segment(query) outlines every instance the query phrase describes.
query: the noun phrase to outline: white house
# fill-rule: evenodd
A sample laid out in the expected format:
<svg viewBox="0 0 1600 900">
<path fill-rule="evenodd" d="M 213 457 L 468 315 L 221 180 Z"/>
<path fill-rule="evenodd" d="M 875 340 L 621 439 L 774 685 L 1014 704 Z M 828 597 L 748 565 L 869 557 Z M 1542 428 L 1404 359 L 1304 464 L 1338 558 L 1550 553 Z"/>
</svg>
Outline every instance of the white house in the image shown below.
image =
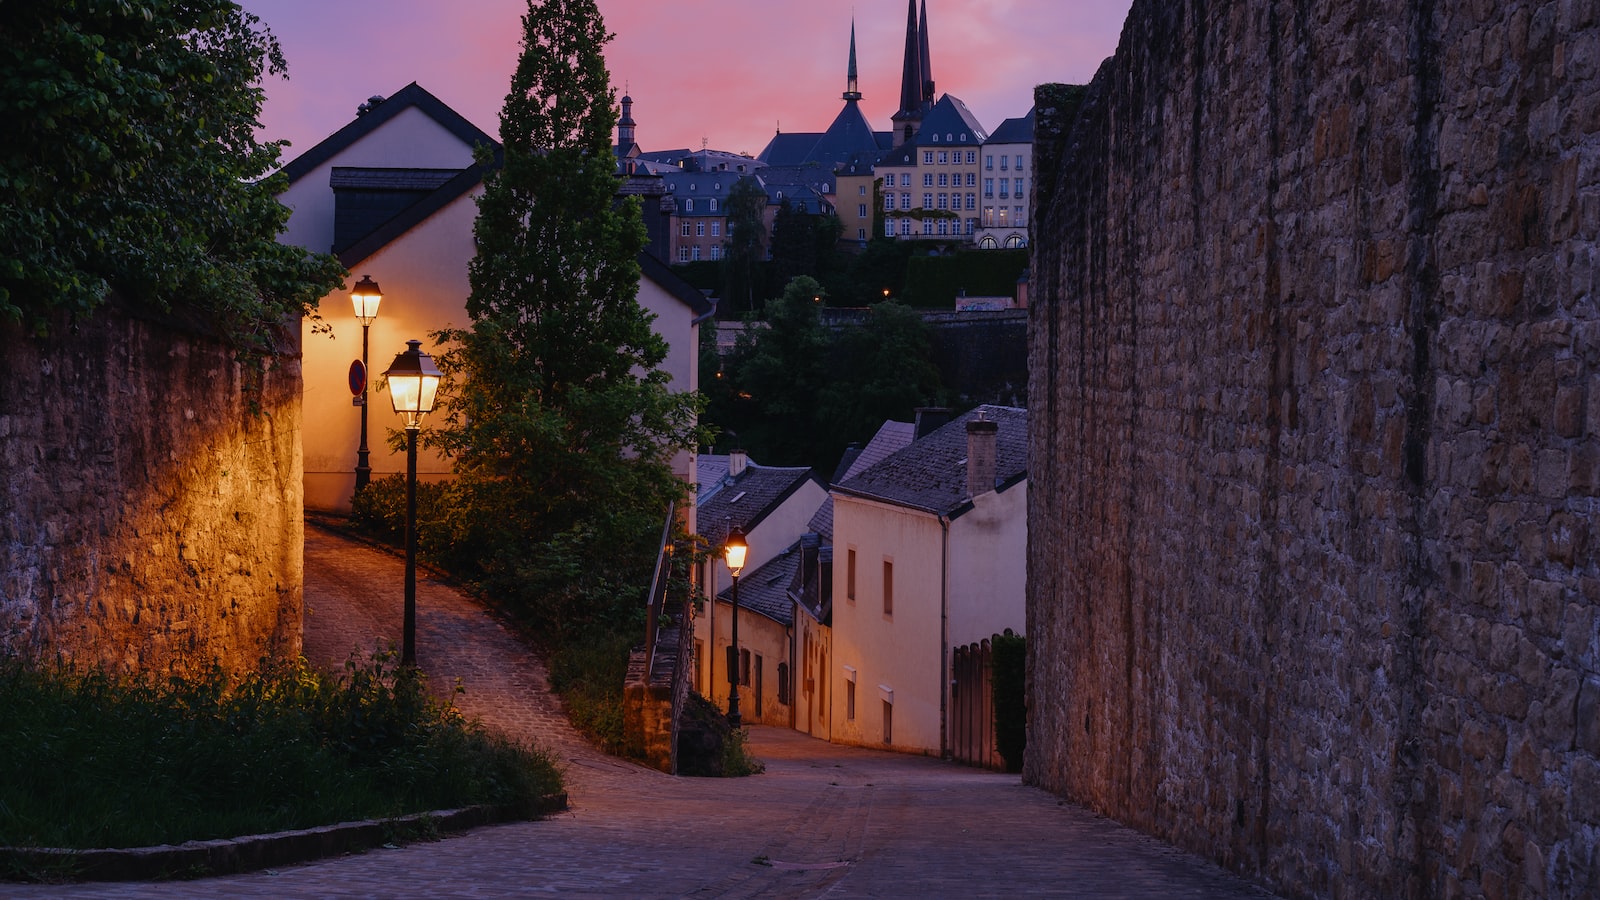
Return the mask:
<svg viewBox="0 0 1600 900">
<path fill-rule="evenodd" d="M 829 737 L 836 742 L 942 755 L 948 748 L 952 648 L 984 640 L 1008 628 L 1022 634 L 1025 620 L 1026 476 L 1026 410 L 982 405 L 833 487 L 832 610 Z"/>
<path fill-rule="evenodd" d="M 359 108 L 357 118 L 283 167 L 290 183 L 278 199 L 293 211 L 282 241 L 320 252 L 333 252 L 357 279 L 370 275 L 385 295 L 369 334 L 368 367 L 374 381 L 411 338 L 424 341 L 424 352 L 434 349 L 433 332 L 449 327 L 467 328 L 468 264 L 475 253 L 473 230 L 485 168 L 474 161 L 477 147 L 494 157 L 499 143 L 413 82 L 387 99 L 373 98 Z M 308 509 L 348 511 L 354 490 L 361 417 L 349 384 L 351 362 L 362 357 L 362 327 L 353 314 L 348 293 L 341 291 L 322 298 L 319 321 L 307 320 L 302 329 L 305 431 L 303 436 L 305 504 Z M 698 327 L 714 310 L 709 301 L 648 254 L 641 254 L 640 304 L 655 316 L 654 326 L 671 348 L 662 368 L 672 375 L 672 389 L 690 391 L 698 389 Z M 400 425 L 384 395 L 370 395 L 368 444 L 373 478 L 405 471 L 404 453 L 390 453 L 384 435 Z M 420 477 L 443 478 L 450 465 L 423 449 L 419 455 Z M 693 481 L 693 454 L 683 453 L 673 468 L 686 483 Z"/>
<path fill-rule="evenodd" d="M 827 495 L 827 489 L 811 469 L 804 467 L 768 467 L 751 463 L 742 450 L 731 453 L 725 475 L 710 484 L 701 484 L 698 526 L 713 551 L 718 551 L 732 527 L 742 528 L 749 549 L 740 581 L 739 614 L 739 682 L 741 686 L 741 717 L 746 721 L 787 726 L 792 724 L 793 604 L 787 595 L 799 558 L 795 548 Z M 725 707 L 728 695 L 728 649 L 732 644 L 731 575 L 720 555 L 707 560 L 701 580 L 707 596 L 713 598 L 695 625 L 695 686 L 702 695 Z"/>
</svg>

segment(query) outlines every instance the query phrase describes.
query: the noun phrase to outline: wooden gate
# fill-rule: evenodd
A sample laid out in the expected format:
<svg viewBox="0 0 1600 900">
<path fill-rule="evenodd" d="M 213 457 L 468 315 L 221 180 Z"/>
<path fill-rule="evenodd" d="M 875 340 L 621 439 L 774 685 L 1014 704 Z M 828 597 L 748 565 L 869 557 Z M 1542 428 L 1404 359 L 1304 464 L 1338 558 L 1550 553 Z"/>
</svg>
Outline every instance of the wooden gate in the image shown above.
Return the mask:
<svg viewBox="0 0 1600 900">
<path fill-rule="evenodd" d="M 951 754 L 955 760 L 971 765 L 995 769 L 1004 769 L 1004 763 L 996 748 L 995 739 L 993 695 L 991 684 L 992 659 L 991 642 L 987 640 L 956 648 L 953 655 L 949 722 Z"/>
</svg>

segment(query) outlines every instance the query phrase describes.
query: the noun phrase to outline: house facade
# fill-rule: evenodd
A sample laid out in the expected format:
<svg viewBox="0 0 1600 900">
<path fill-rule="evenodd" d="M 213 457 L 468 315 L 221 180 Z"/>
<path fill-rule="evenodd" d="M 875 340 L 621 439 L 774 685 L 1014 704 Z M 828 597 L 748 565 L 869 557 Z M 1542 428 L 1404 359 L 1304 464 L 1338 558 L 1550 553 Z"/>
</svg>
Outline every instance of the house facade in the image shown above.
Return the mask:
<svg viewBox="0 0 1600 900">
<path fill-rule="evenodd" d="M 980 249 L 1019 248 L 1028 245 L 1030 211 L 1029 206 L 1032 182 L 1032 155 L 1034 114 L 1031 110 L 1027 116 L 1005 120 L 984 144 L 981 152 L 983 163 L 981 178 L 982 188 L 981 217 L 974 241 Z"/>
<path fill-rule="evenodd" d="M 414 83 L 389 97 L 369 99 L 350 123 L 283 167 L 289 183 L 278 199 L 292 211 L 282 241 L 319 252 L 333 252 L 355 277 L 370 276 L 385 294 L 368 334 L 367 370 L 373 383 L 410 339 L 423 340 L 425 353 L 437 351 L 431 334 L 441 329 L 470 327 L 465 305 L 469 292 L 468 263 L 475 254 L 473 231 L 485 168 L 474 161 L 475 147 L 497 152 L 499 143 Z M 302 328 L 305 428 L 303 434 L 305 507 L 342 513 L 351 509 L 362 410 L 352 403 L 351 364 L 362 357 L 362 326 L 353 314 L 349 294 L 341 290 L 321 299 L 318 318 L 305 321 Z M 654 315 L 653 327 L 670 345 L 663 367 L 674 390 L 698 389 L 698 328 L 714 311 L 709 301 L 649 255 L 641 253 L 640 305 Z M 405 454 L 389 449 L 386 431 L 401 427 L 384 394 L 371 389 L 368 399 L 368 441 L 372 479 L 405 472 Z M 426 448 L 419 448 L 418 474 L 424 481 L 448 477 L 450 464 Z M 686 484 L 693 481 L 693 453 L 683 452 L 674 459 L 673 470 Z"/>
<path fill-rule="evenodd" d="M 949 748 L 948 714 L 953 648 L 985 639 L 1008 628 L 1021 634 L 1025 620 L 1026 522 L 1026 410 L 982 405 L 832 488 L 833 520 L 830 698 L 830 739 L 836 742 L 942 755 Z"/>
</svg>

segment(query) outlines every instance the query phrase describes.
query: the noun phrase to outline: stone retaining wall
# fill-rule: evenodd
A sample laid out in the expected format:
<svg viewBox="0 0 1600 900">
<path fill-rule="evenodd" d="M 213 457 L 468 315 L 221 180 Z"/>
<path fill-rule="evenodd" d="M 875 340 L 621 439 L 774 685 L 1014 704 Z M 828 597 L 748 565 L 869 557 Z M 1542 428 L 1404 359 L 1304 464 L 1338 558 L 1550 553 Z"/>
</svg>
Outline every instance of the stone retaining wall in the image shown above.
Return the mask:
<svg viewBox="0 0 1600 900">
<path fill-rule="evenodd" d="M 263 655 L 300 653 L 303 531 L 301 488 L 299 360 L 295 355 L 277 357 L 264 376 L 253 375 L 234 361 L 232 352 L 207 339 L 110 310 L 75 325 L 61 323 L 49 339 L 34 339 L 11 327 L 0 328 L 0 471 L 0 652 L 127 672 L 158 673 L 218 662 L 231 669 L 252 668 Z"/>
<path fill-rule="evenodd" d="M 1600 323 L 1594 294 L 1600 219 L 1600 7 L 1595 1 L 1135 0 L 1119 49 L 1080 100 L 1050 85 L 1040 89 L 1030 343 L 1030 727 L 1025 778 L 1299 896 L 1592 896 L 1600 892 Z"/>
</svg>

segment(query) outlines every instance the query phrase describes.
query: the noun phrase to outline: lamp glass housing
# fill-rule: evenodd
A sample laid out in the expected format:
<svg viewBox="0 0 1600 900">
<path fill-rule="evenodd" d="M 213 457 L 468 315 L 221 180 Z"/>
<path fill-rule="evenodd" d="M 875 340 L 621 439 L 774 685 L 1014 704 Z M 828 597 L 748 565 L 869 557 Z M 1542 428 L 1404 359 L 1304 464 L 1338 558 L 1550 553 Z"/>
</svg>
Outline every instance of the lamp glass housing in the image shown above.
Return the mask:
<svg viewBox="0 0 1600 900">
<path fill-rule="evenodd" d="M 363 325 L 369 325 L 377 318 L 379 306 L 383 298 L 379 285 L 368 276 L 363 276 L 362 280 L 358 282 L 352 292 L 351 297 L 354 314 Z"/>
<path fill-rule="evenodd" d="M 387 380 L 394 411 L 404 417 L 408 429 L 417 428 L 425 415 L 432 411 L 441 374 L 430 356 L 420 351 L 420 340 L 410 340 L 407 350 L 397 355 L 391 366 L 384 374 Z"/>
<path fill-rule="evenodd" d="M 735 527 L 730 532 L 724 546 L 725 561 L 731 573 L 736 577 L 744 567 L 748 548 L 742 529 Z"/>
</svg>

